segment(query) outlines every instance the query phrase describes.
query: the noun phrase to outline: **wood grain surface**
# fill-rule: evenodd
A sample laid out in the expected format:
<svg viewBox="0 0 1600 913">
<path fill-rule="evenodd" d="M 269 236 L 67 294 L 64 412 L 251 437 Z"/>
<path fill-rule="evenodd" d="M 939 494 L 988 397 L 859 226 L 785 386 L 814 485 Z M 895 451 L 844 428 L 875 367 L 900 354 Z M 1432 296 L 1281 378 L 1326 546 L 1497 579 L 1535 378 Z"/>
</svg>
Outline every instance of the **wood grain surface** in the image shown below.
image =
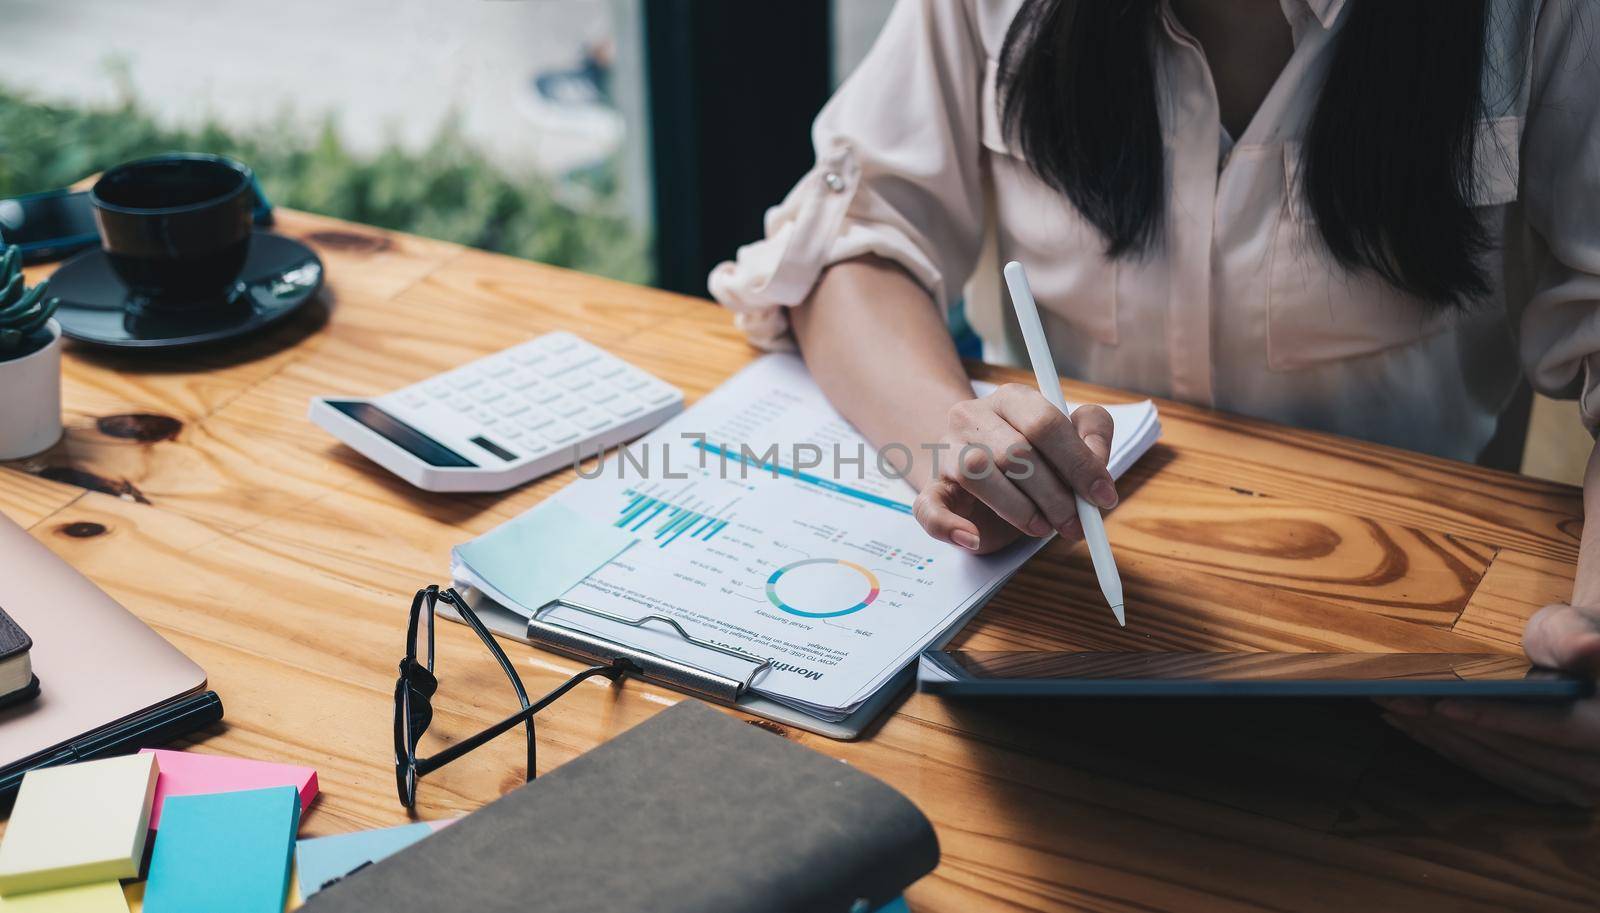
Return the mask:
<svg viewBox="0 0 1600 913">
<path fill-rule="evenodd" d="M 411 489 L 319 431 L 304 418 L 309 395 L 382 393 L 547 330 L 573 330 L 700 397 L 755 356 L 723 312 L 705 302 L 315 216 L 280 210 L 279 230 L 313 245 L 327 262 L 328 288 L 319 305 L 239 348 L 159 356 L 109 354 L 69 345 L 63 382 L 68 433 L 53 450 L 0 471 L 0 508 L 201 663 L 226 704 L 226 723 L 193 740 L 197 750 L 316 765 L 323 788 L 301 831 L 321 835 L 406 821 L 394 795 L 390 700 L 410 593 L 447 577 L 449 547 L 526 509 L 571 479 L 566 472 L 501 495 L 437 495 Z M 950 703 L 910 694 L 860 742 L 842 743 L 768 724 L 766 728 L 881 777 L 907 793 L 937 824 L 944 861 L 907 895 L 915 911 L 1595 910 L 1600 904 L 1600 822 L 1587 812 L 1530 805 L 1408 743 L 1364 703 Z M 1106 521 L 1127 584 L 1129 628 L 1112 625 L 1083 550 L 1052 543 L 1006 587 L 959 638 L 972 649 L 1211 650 L 1517 652 L 1524 618 L 1569 592 L 1582 515 L 1574 488 L 1162 401 L 1163 440 L 1123 481 L 1123 503 Z M 588 683 L 539 717 L 540 769 L 558 766 L 682 697 L 632 681 Z M 502 677 L 468 630 L 446 624 L 441 631 L 435 746 L 473 731 L 515 706 Z M 425 820 L 466 813 L 521 782 L 516 739 L 506 739 L 423 780 L 418 815 Z M 576 665 L 519 644 L 506 645 L 532 692 L 551 688 Z M 1069 383 L 1074 400 L 1127 401 L 1128 394 Z M 1020 373 L 974 364 L 983 378 L 1028 380 Z"/>
</svg>

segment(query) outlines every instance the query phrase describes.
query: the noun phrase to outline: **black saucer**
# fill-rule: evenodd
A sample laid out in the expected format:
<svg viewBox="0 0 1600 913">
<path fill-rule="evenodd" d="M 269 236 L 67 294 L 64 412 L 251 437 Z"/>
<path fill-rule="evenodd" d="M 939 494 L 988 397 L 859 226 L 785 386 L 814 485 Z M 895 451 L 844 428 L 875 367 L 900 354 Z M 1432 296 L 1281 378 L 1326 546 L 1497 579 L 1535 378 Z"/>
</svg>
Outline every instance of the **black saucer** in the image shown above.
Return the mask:
<svg viewBox="0 0 1600 913">
<path fill-rule="evenodd" d="M 254 232 L 246 262 L 236 286 L 220 300 L 199 310 L 171 310 L 133 300 L 101 249 L 89 249 L 67 261 L 50 277 L 48 294 L 61 299 L 55 316 L 67 338 L 90 344 L 116 348 L 169 349 L 233 339 L 255 332 L 292 314 L 314 296 L 322 284 L 323 266 L 316 254 L 300 242 L 268 232 Z"/>
</svg>

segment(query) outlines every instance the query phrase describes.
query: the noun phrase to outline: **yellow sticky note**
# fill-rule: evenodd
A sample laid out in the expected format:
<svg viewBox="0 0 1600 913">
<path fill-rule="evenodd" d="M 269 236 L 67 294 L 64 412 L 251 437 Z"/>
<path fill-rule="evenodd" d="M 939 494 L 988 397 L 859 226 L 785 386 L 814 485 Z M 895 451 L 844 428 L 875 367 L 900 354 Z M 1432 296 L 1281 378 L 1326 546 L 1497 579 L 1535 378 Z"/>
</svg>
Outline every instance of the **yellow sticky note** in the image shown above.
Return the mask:
<svg viewBox="0 0 1600 913">
<path fill-rule="evenodd" d="M 11 895 L 137 877 L 142 860 L 158 770 L 154 755 L 139 754 L 30 771 L 23 779 L 0 850 L 0 895 Z"/>
<path fill-rule="evenodd" d="M 122 886 L 113 880 L 29 893 L 0 897 L 0 913 L 129 913 Z"/>
<path fill-rule="evenodd" d="M 142 913 L 146 881 L 141 881 L 125 883 L 123 889 L 129 913 Z M 298 879 L 292 866 L 288 893 L 285 906 L 285 912 L 297 910 L 303 904 L 298 885 Z M 0 908 L 0 913 L 5 913 L 4 908 Z"/>
<path fill-rule="evenodd" d="M 122 885 L 122 894 L 128 901 L 128 913 L 142 913 L 144 909 L 144 883 L 140 881 L 132 881 Z M 299 878 L 294 877 L 294 868 L 290 867 L 290 893 L 283 902 L 283 913 L 293 910 L 298 910 L 304 902 L 299 894 Z M 0 913 L 6 913 L 6 907 L 0 907 Z M 121 909 L 116 913 L 122 913 Z"/>
</svg>

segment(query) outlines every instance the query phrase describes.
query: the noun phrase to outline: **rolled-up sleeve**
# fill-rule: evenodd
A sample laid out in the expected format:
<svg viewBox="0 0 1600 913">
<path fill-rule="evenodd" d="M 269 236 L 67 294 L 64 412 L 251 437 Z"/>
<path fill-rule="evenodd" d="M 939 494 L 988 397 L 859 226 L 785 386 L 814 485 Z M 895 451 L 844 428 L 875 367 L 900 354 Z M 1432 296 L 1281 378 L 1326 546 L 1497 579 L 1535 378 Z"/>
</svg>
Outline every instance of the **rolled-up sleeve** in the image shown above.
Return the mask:
<svg viewBox="0 0 1600 913">
<path fill-rule="evenodd" d="M 708 277 L 712 297 L 736 312 L 739 325 L 755 344 L 768 348 L 792 347 L 785 308 L 802 303 L 828 265 L 870 254 L 896 262 L 927 290 L 939 308 L 946 307 L 975 265 L 982 239 L 983 209 L 979 162 L 979 112 L 985 57 L 967 0 L 899 0 L 871 51 L 818 115 L 812 131 L 817 162 L 782 201 L 765 214 L 765 237 L 739 249 L 735 260 L 719 264 Z"/>
<path fill-rule="evenodd" d="M 1600 39 L 1580 1 L 1548 0 L 1541 13 L 1533 40 L 1530 93 L 1521 151 L 1521 193 L 1524 222 L 1520 253 L 1530 292 L 1520 319 L 1520 354 L 1532 386 L 1548 396 L 1578 397 L 1584 423 L 1593 434 L 1600 428 L 1600 264 L 1600 110 L 1595 93 L 1600 84 Z"/>
</svg>

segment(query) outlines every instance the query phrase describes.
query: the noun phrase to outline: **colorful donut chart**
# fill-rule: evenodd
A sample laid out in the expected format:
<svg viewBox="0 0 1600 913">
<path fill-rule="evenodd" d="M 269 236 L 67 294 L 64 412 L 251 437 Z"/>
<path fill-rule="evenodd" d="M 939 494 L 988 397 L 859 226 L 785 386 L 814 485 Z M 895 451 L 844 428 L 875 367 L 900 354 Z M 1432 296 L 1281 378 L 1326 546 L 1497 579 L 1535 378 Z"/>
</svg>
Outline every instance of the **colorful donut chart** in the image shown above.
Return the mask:
<svg viewBox="0 0 1600 913">
<path fill-rule="evenodd" d="M 831 558 L 812 558 L 785 565 L 774 572 L 766 581 L 766 591 L 769 601 L 779 610 L 793 615 L 810 618 L 831 618 L 851 614 L 867 607 L 878 597 L 880 589 L 878 580 L 870 570 L 852 562 Z M 782 601 L 777 591 L 777 583 L 786 574 L 796 569 L 812 565 L 838 565 L 860 573 L 870 589 L 859 603 L 834 611 L 808 611 L 789 605 Z"/>
</svg>

